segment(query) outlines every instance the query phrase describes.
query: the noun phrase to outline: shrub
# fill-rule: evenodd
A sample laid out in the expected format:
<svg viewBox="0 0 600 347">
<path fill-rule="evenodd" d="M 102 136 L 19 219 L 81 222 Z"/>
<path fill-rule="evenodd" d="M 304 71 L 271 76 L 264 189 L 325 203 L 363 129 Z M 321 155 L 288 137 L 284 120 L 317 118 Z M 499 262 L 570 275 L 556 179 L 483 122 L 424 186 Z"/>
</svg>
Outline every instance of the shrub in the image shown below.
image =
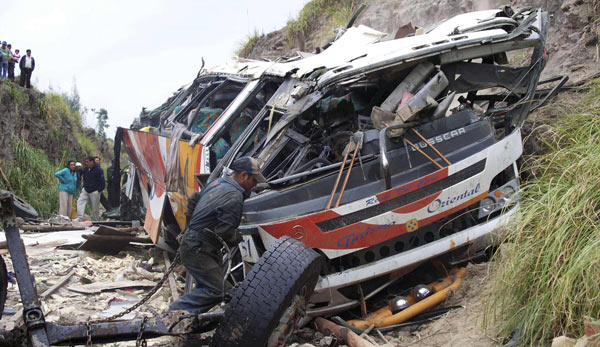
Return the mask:
<svg viewBox="0 0 600 347">
<path fill-rule="evenodd" d="M 546 145 L 550 148 L 549 152 L 531 161 L 535 176 L 522 187 L 521 220 L 509 233 L 505 241 L 512 246 L 505 249 L 495 266 L 496 278 L 493 291 L 486 304 L 484 324 L 500 326 L 500 334 L 507 335 L 512 329 L 521 328 L 523 345 L 542 345 L 548 343 L 554 336 L 565 335 L 580 337 L 583 333 L 583 320 L 585 316 L 600 317 L 600 181 L 597 176 L 600 171 L 600 79 L 586 85 L 586 93 L 566 114 L 550 123 L 550 133 L 546 138 Z"/>
<path fill-rule="evenodd" d="M 95 155 L 98 151 L 96 144 L 83 134 L 79 133 L 74 133 L 75 137 L 85 155 L 87 156 L 91 155 Z"/>
<path fill-rule="evenodd" d="M 15 154 L 14 161 L 0 163 L 8 181 L 8 186 L 3 179 L 0 185 L 4 189 L 9 189 L 15 194 L 21 197 L 35 208 L 42 217 L 47 217 L 52 213 L 56 213 L 58 202 L 58 182 L 54 175 L 55 171 L 63 167 L 61 164 L 58 168 L 51 164 L 43 151 L 33 148 L 25 141 L 19 138 L 13 136 L 12 143 Z"/>
<path fill-rule="evenodd" d="M 305 33 L 312 32 L 312 37 L 316 37 L 321 44 L 333 36 L 333 28 L 341 26 L 344 28 L 352 16 L 355 9 L 354 0 L 312 0 L 304 6 L 297 18 L 289 20 L 285 28 L 286 36 L 291 45 L 296 44 L 297 32 Z"/>
<path fill-rule="evenodd" d="M 256 28 L 253 33 L 248 35 L 247 39 L 239 44 L 239 48 L 236 51 L 236 55 L 243 58 L 248 58 L 252 59 L 253 57 L 254 48 L 262 35 L 261 36 Z"/>
</svg>

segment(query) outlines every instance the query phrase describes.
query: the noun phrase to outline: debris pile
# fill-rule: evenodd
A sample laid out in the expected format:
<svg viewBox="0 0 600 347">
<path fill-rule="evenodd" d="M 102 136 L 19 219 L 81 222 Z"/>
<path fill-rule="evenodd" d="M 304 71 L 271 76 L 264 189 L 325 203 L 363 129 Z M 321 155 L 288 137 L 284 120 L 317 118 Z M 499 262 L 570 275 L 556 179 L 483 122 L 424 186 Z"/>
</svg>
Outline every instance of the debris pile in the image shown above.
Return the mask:
<svg viewBox="0 0 600 347">
<path fill-rule="evenodd" d="M 30 269 L 36 280 L 38 292 L 43 299 L 43 309 L 47 321 L 71 324 L 110 317 L 134 304 L 147 294 L 163 276 L 165 270 L 162 251 L 155 248 L 150 249 L 133 247 L 122 247 L 118 242 L 114 242 L 120 247 L 116 252 L 110 249 L 112 245 L 110 240 L 102 240 L 105 245 L 101 250 L 106 250 L 113 255 L 104 255 L 100 253 L 69 249 L 61 249 L 57 246 L 89 245 L 89 237 L 109 228 L 100 226 L 94 231 L 95 227 L 77 232 L 73 231 L 29 234 L 23 234 L 22 237 L 27 247 Z M 166 311 L 171 300 L 171 292 L 166 285 L 146 304 L 124 318 L 129 319 L 136 317 L 155 317 L 157 313 Z M 17 284 L 9 284 L 6 307 L 17 310 L 21 307 Z M 21 315 L 14 315 L 9 320 L 3 319 L 0 323 L 6 329 L 12 329 L 11 325 L 22 321 Z M 5 257 L 9 273 L 13 270 L 9 254 Z M 35 238 L 54 241 L 35 242 Z M 126 237 L 135 241 L 147 238 Z M 125 233 L 115 228 L 110 228 L 116 232 Z M 179 282 L 182 289 L 184 284 Z"/>
</svg>

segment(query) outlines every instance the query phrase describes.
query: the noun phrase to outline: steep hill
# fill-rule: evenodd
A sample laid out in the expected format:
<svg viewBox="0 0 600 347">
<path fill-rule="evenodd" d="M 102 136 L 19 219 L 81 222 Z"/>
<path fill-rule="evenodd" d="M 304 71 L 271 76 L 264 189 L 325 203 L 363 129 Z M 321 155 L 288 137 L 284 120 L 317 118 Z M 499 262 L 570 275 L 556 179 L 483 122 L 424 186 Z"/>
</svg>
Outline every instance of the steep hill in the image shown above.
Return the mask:
<svg viewBox="0 0 600 347">
<path fill-rule="evenodd" d="M 428 0 L 371 0 L 356 20 L 354 26 L 362 24 L 393 35 L 402 26 L 410 23 L 414 26 L 424 27 L 465 12 L 497 8 L 507 5 L 517 8 L 528 6 L 543 8 L 551 14 L 547 48 L 549 60 L 544 72 L 545 77 L 561 74 L 569 74 L 572 81 L 581 79 L 600 71 L 598 60 L 598 22 L 593 20 L 594 14 L 598 12 L 598 2 L 591 0 L 552 0 L 548 1 L 536 0 L 529 1 L 521 0 L 504 1 L 498 0 L 475 1 L 469 0 L 442 0 L 433 2 Z M 324 45 L 327 41 L 335 36 L 334 28 L 344 26 L 363 0 L 313 0 L 306 5 L 297 18 L 289 21 L 287 26 L 277 31 L 249 39 L 248 44 L 253 47 L 244 47 L 244 52 L 251 52 L 253 58 L 273 59 L 280 56 L 294 56 L 296 51 L 314 52 L 317 47 Z"/>
<path fill-rule="evenodd" d="M 34 89 L 25 89 L 5 80 L 0 82 L 0 170 L 0 189 L 10 190 L 22 197 L 35 207 L 43 217 L 56 212 L 57 196 L 57 183 L 53 173 L 64 166 L 68 160 L 82 161 L 86 155 L 99 155 L 107 164 L 112 158 L 112 148 L 107 141 L 96 136 L 94 129 L 83 127 L 80 112 L 69 104 L 69 96 L 52 92 L 42 93 Z"/>
</svg>

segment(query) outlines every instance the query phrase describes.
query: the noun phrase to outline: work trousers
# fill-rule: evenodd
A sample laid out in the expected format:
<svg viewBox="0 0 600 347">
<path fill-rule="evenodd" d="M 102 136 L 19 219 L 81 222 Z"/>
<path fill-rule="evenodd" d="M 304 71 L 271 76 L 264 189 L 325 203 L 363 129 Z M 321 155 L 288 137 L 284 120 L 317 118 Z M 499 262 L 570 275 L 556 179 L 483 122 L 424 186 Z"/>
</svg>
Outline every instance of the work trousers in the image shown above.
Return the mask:
<svg viewBox="0 0 600 347">
<path fill-rule="evenodd" d="M 21 68 L 20 82 L 20 86 L 28 88 L 31 88 L 31 83 L 30 83 L 32 72 L 33 70 L 29 68 L 23 68 L 22 70 Z"/>
<path fill-rule="evenodd" d="M 10 80 L 14 82 L 15 77 L 14 74 L 15 67 L 15 63 L 9 63 L 8 68 L 8 76 L 9 80 Z"/>
<path fill-rule="evenodd" d="M 83 188 L 82 191 L 77 201 L 77 218 L 82 219 L 85 212 L 85 208 L 88 202 L 91 202 L 92 218 L 93 221 L 99 221 L 99 212 L 100 192 L 96 191 L 89 193 Z"/>
<path fill-rule="evenodd" d="M 0 63 L 0 79 L 4 79 L 7 77 L 8 67 L 8 61 L 3 61 L 1 62 Z"/>
<path fill-rule="evenodd" d="M 204 236 L 198 232 L 191 230 L 186 230 L 179 248 L 180 259 L 185 268 L 196 281 L 196 286 L 190 293 L 186 294 L 179 299 L 170 304 L 170 310 L 185 310 L 191 312 L 201 313 L 206 312 L 223 300 L 223 281 L 226 270 L 226 265 L 223 260 L 220 250 L 216 248 L 213 244 L 206 242 Z"/>
<path fill-rule="evenodd" d="M 73 195 L 63 191 L 59 191 L 59 214 L 70 218 L 72 209 L 72 205 Z"/>
</svg>

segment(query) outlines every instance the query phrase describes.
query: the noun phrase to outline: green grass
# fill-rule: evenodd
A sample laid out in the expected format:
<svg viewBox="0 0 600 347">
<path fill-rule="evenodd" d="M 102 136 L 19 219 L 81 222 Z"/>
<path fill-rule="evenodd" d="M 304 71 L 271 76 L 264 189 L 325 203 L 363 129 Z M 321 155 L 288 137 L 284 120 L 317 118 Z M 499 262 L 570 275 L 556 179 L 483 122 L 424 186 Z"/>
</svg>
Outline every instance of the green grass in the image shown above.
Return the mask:
<svg viewBox="0 0 600 347">
<path fill-rule="evenodd" d="M 333 28 L 346 26 L 357 6 L 355 6 L 353 0 L 312 0 L 304 6 L 297 17 L 288 21 L 285 30 L 286 36 L 291 45 L 296 45 L 297 35 L 298 31 L 304 33 L 307 39 L 310 32 L 312 37 L 316 37 L 320 45 L 325 44 L 325 42 L 334 36 Z M 325 21 L 325 25 L 321 24 Z"/>
<path fill-rule="evenodd" d="M 594 80 L 585 87 L 584 95 L 551 123 L 545 138 L 549 152 L 529 161 L 534 177 L 522 187 L 521 219 L 510 231 L 505 241 L 507 246 L 498 256 L 494 269 L 496 275 L 492 293 L 486 301 L 484 320 L 486 326 L 499 328 L 499 335 L 504 336 L 517 327 L 523 332 L 521 344 L 535 346 L 549 343 L 553 337 L 563 335 L 578 337 L 583 336 L 583 320 L 585 316 L 600 318 L 600 80 Z"/>
<path fill-rule="evenodd" d="M 74 135 L 82 150 L 86 156 L 95 155 L 99 152 L 98 151 L 96 144 L 83 134 L 78 132 L 77 131 Z"/>
<path fill-rule="evenodd" d="M 64 166 L 57 167 L 51 164 L 43 151 L 33 148 L 25 141 L 13 136 L 12 141 L 15 157 L 14 161 L 2 161 L 0 164 L 8 180 L 8 185 L 2 178 L 0 185 L 3 189 L 10 190 L 16 195 L 21 197 L 35 208 L 41 217 L 47 217 L 52 213 L 57 213 L 58 197 L 58 182 L 53 173 Z"/>
<path fill-rule="evenodd" d="M 243 58 L 253 58 L 253 54 L 255 46 L 259 40 L 263 35 L 259 34 L 258 30 L 254 28 L 254 32 L 248 35 L 245 41 L 239 43 L 239 47 L 236 51 L 236 55 Z"/>
<path fill-rule="evenodd" d="M 10 82 L 9 83 L 7 79 L 1 83 L 0 84 L 0 88 L 4 89 L 8 91 L 8 93 L 17 105 L 25 103 L 27 101 L 28 97 L 22 90 L 19 86 L 14 83 Z"/>
<path fill-rule="evenodd" d="M 45 94 L 44 98 L 40 100 L 40 107 L 43 115 L 46 121 L 54 122 L 62 117 L 66 116 L 74 124 L 81 124 L 82 119 L 78 111 L 74 111 L 71 107 L 64 99 L 62 95 L 52 92 Z"/>
</svg>

